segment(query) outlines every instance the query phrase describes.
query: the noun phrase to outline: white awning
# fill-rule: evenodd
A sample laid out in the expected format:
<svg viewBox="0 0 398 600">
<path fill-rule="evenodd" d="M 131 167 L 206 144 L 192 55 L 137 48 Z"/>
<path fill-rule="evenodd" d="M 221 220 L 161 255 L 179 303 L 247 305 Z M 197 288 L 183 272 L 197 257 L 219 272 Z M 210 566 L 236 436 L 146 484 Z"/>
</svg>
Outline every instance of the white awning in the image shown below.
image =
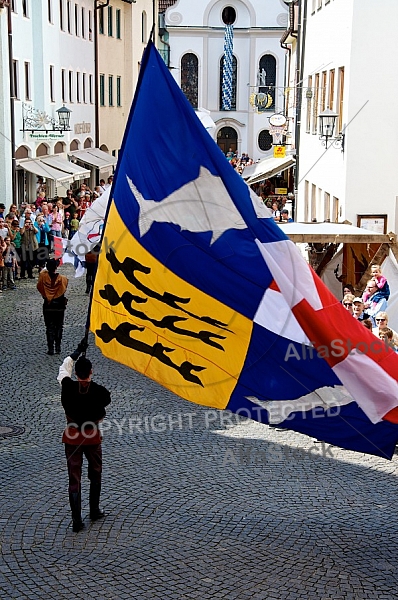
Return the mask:
<svg viewBox="0 0 398 600">
<path fill-rule="evenodd" d="M 72 175 L 75 181 L 81 179 L 90 177 L 90 171 L 57 155 L 52 155 L 54 156 L 43 157 L 39 160 L 45 164 Z"/>
<path fill-rule="evenodd" d="M 24 159 L 17 161 L 17 166 L 29 172 L 42 177 L 51 179 L 55 181 L 62 182 L 73 182 L 73 175 L 62 170 L 60 170 L 49 165 L 38 159 Z"/>
<path fill-rule="evenodd" d="M 289 168 L 295 163 L 295 159 L 291 156 L 288 156 L 283 159 L 274 157 L 266 158 L 255 164 L 245 168 L 243 172 L 243 177 L 249 185 L 257 183 Z"/>
<path fill-rule="evenodd" d="M 73 157 L 82 162 L 101 169 L 114 166 L 117 162 L 117 158 L 97 148 L 88 148 L 90 149 L 69 152 L 68 154 Z"/>
</svg>

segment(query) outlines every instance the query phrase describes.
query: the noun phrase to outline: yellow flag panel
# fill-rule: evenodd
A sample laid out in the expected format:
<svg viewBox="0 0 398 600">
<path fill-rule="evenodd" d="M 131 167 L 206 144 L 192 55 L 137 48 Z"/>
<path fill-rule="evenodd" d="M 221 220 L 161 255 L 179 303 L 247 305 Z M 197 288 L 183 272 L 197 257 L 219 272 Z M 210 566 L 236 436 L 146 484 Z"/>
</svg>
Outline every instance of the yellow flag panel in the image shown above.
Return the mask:
<svg viewBox="0 0 398 600">
<path fill-rule="evenodd" d="M 108 216 L 102 252 L 100 256 L 93 297 L 90 326 L 96 337 L 96 342 L 104 355 L 146 375 L 185 399 L 196 403 L 221 409 L 225 408 L 241 372 L 246 356 L 252 332 L 252 321 L 180 278 L 152 256 L 131 234 L 122 221 L 113 203 Z"/>
</svg>

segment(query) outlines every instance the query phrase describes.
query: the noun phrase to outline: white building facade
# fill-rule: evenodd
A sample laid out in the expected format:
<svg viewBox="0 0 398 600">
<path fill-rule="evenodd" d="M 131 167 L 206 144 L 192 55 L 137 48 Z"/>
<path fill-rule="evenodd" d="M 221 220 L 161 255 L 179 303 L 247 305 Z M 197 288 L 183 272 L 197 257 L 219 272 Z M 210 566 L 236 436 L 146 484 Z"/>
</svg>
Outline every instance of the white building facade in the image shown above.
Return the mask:
<svg viewBox="0 0 398 600">
<path fill-rule="evenodd" d="M 38 178 L 43 178 L 48 198 L 64 194 L 66 188 L 90 177 L 90 170 L 68 162 L 69 152 L 94 147 L 95 114 L 94 48 L 93 32 L 94 16 L 92 0 L 46 0 L 14 0 L 10 3 L 12 27 L 12 85 L 14 94 L 16 179 L 16 199 L 19 203 L 25 200 L 35 202 Z M 65 106 L 70 112 L 70 131 L 64 131 L 60 124 L 57 110 Z M 5 154 L 11 155 L 11 146 Z M 11 118 L 9 109 L 6 118 Z"/>
<path fill-rule="evenodd" d="M 165 22 L 169 35 L 171 72 L 194 107 L 208 110 L 217 127 L 214 136 L 221 149 L 226 152 L 230 147 L 239 154 L 245 152 L 255 159 L 264 157 L 272 147 L 272 138 L 269 134 L 269 116 L 284 109 L 284 86 L 285 52 L 280 45 L 281 34 L 287 27 L 287 6 L 282 0 L 218 0 L 214 1 L 202 0 L 195 2 L 188 0 L 178 0 L 166 11 Z M 233 64 L 232 101 L 230 110 L 223 108 L 222 98 L 224 47 L 226 25 L 233 25 Z M 263 91 L 268 99 L 258 112 L 252 104 L 254 93 Z M 262 80 L 257 79 L 260 71 L 264 71 Z"/>
<path fill-rule="evenodd" d="M 394 175 L 397 163 L 398 114 L 389 100 L 395 98 L 398 92 L 398 79 L 391 67 L 398 55 L 395 37 L 395 26 L 398 21 L 398 3 L 393 0 L 382 0 L 375 5 L 371 0 L 303 0 L 307 9 L 303 79 L 304 89 L 301 116 L 297 221 L 347 221 L 384 233 L 398 230 L 398 183 Z M 327 152 L 321 144 L 318 115 L 327 107 L 338 114 L 335 135 L 344 134 L 344 151 L 330 145 Z"/>
</svg>

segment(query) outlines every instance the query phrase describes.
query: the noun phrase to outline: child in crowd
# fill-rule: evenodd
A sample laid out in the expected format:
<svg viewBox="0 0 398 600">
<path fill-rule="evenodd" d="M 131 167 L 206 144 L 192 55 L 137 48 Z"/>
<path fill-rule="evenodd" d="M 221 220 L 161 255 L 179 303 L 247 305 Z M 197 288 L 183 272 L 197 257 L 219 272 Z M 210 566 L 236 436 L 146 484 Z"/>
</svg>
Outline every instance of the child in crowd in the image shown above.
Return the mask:
<svg viewBox="0 0 398 600">
<path fill-rule="evenodd" d="M 379 330 L 379 338 L 385 341 L 385 343 L 389 345 L 395 352 L 398 352 L 398 348 L 397 347 L 394 343 L 394 334 L 393 330 L 392 330 L 388 328 L 384 328 Z"/>
<path fill-rule="evenodd" d="M 79 221 L 76 215 L 74 215 L 72 219 L 70 221 L 70 228 L 69 239 L 72 239 L 79 227 L 80 222 Z"/>
<path fill-rule="evenodd" d="M 375 280 L 376 284 L 379 289 L 379 295 L 387 300 L 389 299 L 390 295 L 390 290 L 389 285 L 386 278 L 381 274 L 381 269 L 380 265 L 372 265 L 371 270 L 371 278 Z M 363 297 L 364 302 L 366 302 L 370 296 L 369 292 L 365 291 Z"/>
<path fill-rule="evenodd" d="M 64 229 L 63 230 L 63 237 L 67 239 L 69 239 L 70 229 L 71 221 L 70 216 L 70 212 L 65 212 L 65 214 L 63 224 Z"/>
</svg>

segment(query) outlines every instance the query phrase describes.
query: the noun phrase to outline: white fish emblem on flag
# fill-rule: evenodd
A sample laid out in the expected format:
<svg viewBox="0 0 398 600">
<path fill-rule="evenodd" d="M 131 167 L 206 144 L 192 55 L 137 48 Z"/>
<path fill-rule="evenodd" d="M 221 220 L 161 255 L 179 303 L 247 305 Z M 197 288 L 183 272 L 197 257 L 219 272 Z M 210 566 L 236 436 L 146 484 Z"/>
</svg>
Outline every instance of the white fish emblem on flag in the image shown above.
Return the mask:
<svg viewBox="0 0 398 600">
<path fill-rule="evenodd" d="M 140 210 L 139 219 L 139 228 L 141 237 L 148 232 L 153 222 L 161 222 L 172 223 L 181 227 L 181 230 L 186 230 L 195 233 L 212 231 L 211 245 L 228 229 L 245 229 L 247 226 L 228 193 L 220 177 L 212 175 L 208 169 L 201 167 L 198 178 L 182 186 L 167 197 L 160 201 L 147 200 L 142 195 L 129 177 L 127 176 L 128 183 L 139 205 Z M 250 196 L 257 217 L 268 218 L 270 213 L 257 197 Z M 182 210 L 180 203 L 184 205 Z"/>
</svg>

